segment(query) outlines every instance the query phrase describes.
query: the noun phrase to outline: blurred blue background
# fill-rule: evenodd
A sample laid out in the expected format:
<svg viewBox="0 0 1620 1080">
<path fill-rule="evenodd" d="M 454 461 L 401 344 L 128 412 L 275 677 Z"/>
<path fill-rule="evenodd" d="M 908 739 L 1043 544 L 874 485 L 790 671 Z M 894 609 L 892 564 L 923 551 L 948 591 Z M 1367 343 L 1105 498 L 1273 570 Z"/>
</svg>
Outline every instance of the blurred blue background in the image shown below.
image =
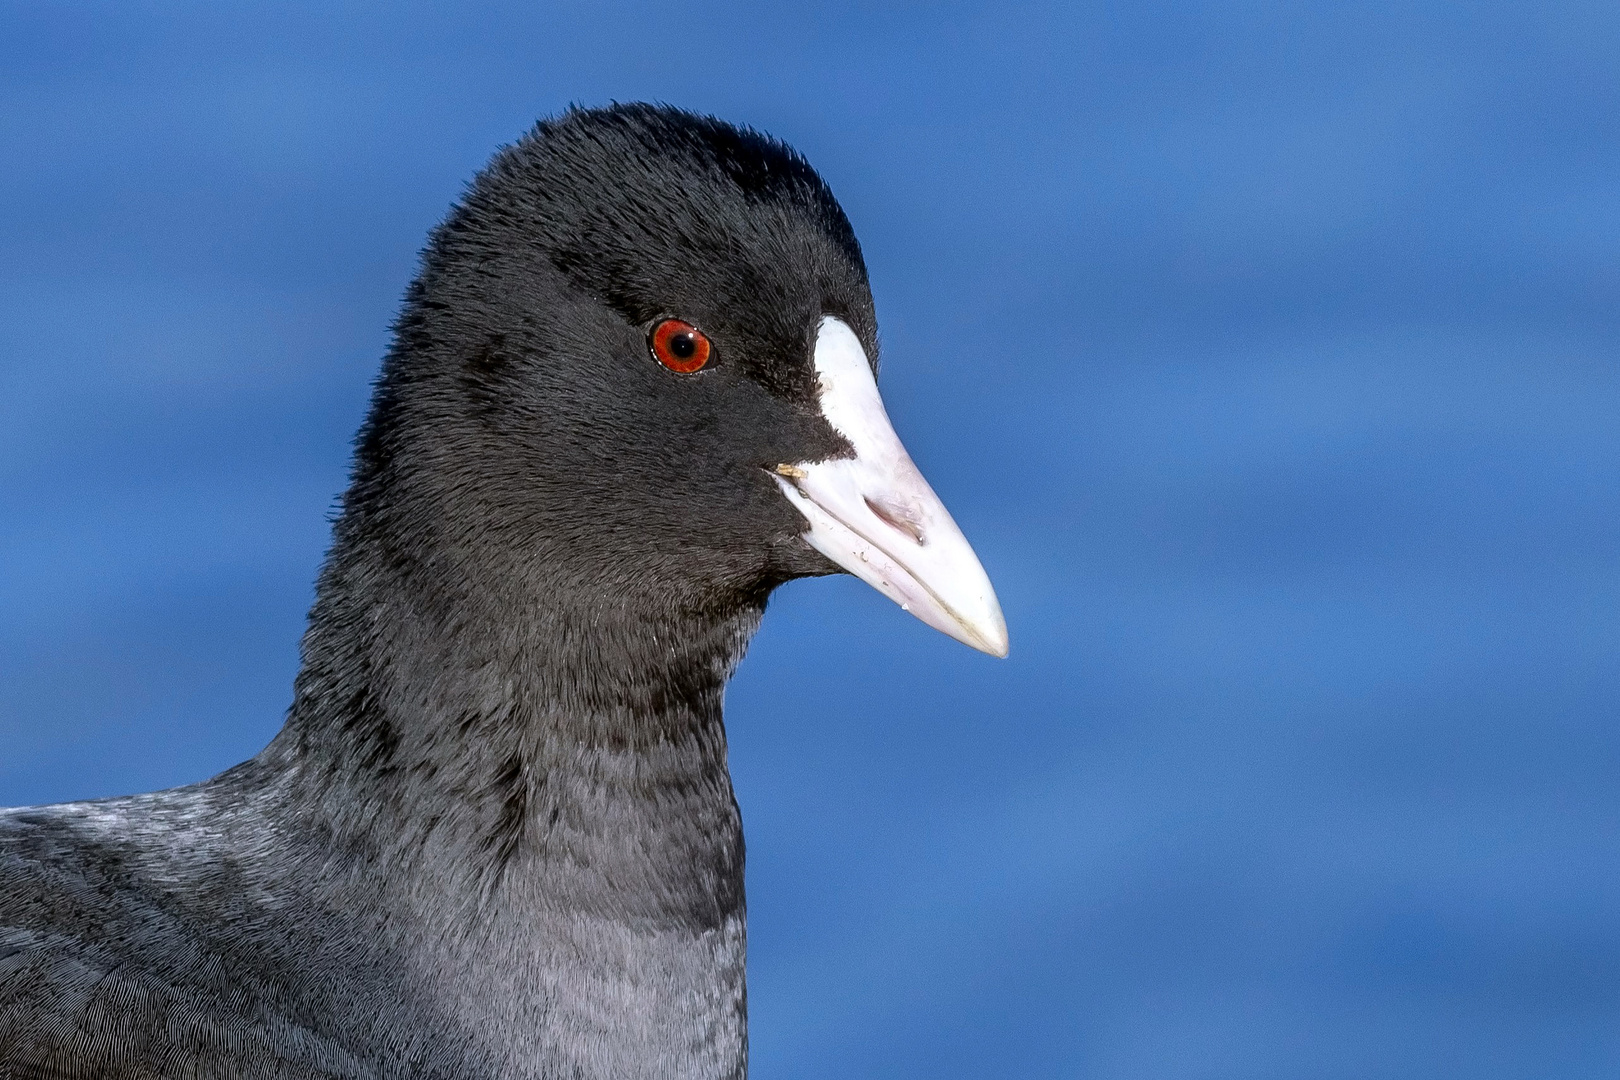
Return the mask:
<svg viewBox="0 0 1620 1080">
<path fill-rule="evenodd" d="M 734 768 L 749 835 L 755 1077 L 1614 1078 L 1620 1071 L 1620 12 L 1612 3 L 1260 3 L 262 7 L 27 2 L 0 5 L 0 805 L 104 796 L 195 781 L 254 753 L 277 729 L 351 437 L 423 237 L 494 148 L 568 103 L 657 98 L 761 127 L 800 147 L 833 183 L 865 244 L 884 330 L 884 388 L 901 434 L 982 555 L 1006 607 L 1014 653 L 997 663 L 933 633 L 852 579 L 798 583 L 781 592 L 728 698 Z"/>
</svg>

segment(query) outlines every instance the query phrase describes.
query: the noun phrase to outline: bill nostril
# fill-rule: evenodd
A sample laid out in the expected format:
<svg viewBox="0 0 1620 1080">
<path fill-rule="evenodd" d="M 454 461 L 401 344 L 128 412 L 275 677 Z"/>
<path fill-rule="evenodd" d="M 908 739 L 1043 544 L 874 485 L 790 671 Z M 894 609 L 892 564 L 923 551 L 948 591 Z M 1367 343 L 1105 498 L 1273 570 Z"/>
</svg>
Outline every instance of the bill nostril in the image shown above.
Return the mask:
<svg viewBox="0 0 1620 1080">
<path fill-rule="evenodd" d="M 919 521 L 916 520 L 916 514 L 908 508 L 900 508 L 885 505 L 863 496 L 864 503 L 873 514 L 896 530 L 905 534 L 920 546 L 926 545 L 926 537 Z"/>
</svg>

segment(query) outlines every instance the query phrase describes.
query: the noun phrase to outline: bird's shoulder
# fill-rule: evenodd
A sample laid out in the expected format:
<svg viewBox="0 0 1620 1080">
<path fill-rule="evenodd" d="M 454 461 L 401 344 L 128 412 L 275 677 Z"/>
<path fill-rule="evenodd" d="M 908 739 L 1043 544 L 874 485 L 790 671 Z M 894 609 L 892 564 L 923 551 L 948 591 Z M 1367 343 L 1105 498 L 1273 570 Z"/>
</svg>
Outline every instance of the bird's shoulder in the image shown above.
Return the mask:
<svg viewBox="0 0 1620 1080">
<path fill-rule="evenodd" d="M 144 863 L 137 829 L 119 829 L 119 820 L 141 809 L 128 804 L 78 804 L 0 811 L 0 1077 L 113 1080 L 186 1076 L 309 1077 L 368 1075 L 366 1069 L 278 1013 L 207 939 L 169 899 L 162 869 Z M 287 1046 L 300 1044 L 304 1052 L 288 1057 Z"/>
</svg>

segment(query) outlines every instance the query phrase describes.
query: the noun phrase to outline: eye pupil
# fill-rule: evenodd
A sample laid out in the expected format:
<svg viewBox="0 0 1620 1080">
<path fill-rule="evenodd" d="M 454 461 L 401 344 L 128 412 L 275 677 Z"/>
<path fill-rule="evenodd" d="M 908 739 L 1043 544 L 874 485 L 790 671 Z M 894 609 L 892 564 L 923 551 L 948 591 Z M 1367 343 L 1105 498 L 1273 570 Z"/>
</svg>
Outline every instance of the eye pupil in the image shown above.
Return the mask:
<svg viewBox="0 0 1620 1080">
<path fill-rule="evenodd" d="M 690 359 L 695 353 L 697 349 L 696 339 L 689 331 L 674 335 L 670 340 L 670 351 L 677 357 L 683 359 Z"/>
</svg>

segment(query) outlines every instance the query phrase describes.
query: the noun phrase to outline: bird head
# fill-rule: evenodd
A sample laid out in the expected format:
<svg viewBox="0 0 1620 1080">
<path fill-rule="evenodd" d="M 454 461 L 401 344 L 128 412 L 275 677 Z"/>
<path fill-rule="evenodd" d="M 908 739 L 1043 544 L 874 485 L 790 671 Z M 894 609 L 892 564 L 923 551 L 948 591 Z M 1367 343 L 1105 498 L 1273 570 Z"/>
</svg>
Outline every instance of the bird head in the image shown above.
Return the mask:
<svg viewBox="0 0 1620 1080">
<path fill-rule="evenodd" d="M 654 601 L 686 610 L 722 610 L 795 577 L 847 571 L 871 583 L 925 622 L 984 652 L 1006 655 L 1007 631 L 992 588 L 975 554 L 898 440 L 876 390 L 877 322 L 861 250 L 848 220 L 821 177 L 796 152 L 767 136 L 671 108 L 636 105 L 568 112 L 499 153 L 433 235 L 406 304 L 361 444 L 350 504 L 362 527 L 395 537 L 402 558 L 424 549 L 446 581 L 478 576 L 484 589 Z"/>
</svg>

